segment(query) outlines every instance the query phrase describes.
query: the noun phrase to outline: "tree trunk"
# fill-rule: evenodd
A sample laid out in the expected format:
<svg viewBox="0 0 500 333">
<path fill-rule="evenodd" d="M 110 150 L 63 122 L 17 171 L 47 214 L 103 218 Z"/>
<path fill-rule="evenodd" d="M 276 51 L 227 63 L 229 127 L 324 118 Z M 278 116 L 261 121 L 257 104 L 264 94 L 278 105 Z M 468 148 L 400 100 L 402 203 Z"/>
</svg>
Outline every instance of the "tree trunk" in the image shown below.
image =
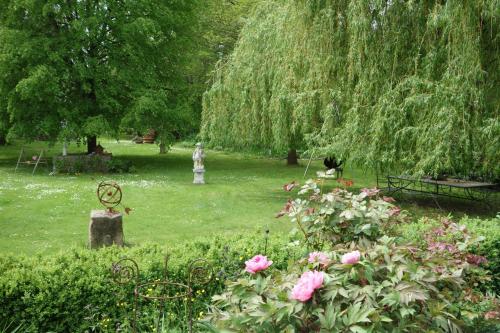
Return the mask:
<svg viewBox="0 0 500 333">
<path fill-rule="evenodd" d="M 6 145 L 6 138 L 4 134 L 0 134 L 0 145 Z"/>
<path fill-rule="evenodd" d="M 162 140 L 159 145 L 160 150 L 160 154 L 166 154 L 166 146 L 164 142 Z"/>
<path fill-rule="evenodd" d="M 95 152 L 96 151 L 97 143 L 97 137 L 95 136 L 88 136 L 87 139 L 87 154 L 90 154 Z"/>
<path fill-rule="evenodd" d="M 298 157 L 296 149 L 290 149 L 288 152 L 287 161 L 287 165 L 298 165 Z"/>
</svg>

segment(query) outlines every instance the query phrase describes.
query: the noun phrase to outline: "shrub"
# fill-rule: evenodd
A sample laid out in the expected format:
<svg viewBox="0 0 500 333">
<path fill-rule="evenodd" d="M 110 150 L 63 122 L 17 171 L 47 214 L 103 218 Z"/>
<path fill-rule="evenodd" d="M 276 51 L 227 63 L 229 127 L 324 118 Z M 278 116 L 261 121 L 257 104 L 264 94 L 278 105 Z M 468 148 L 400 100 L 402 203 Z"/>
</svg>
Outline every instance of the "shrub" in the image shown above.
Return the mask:
<svg viewBox="0 0 500 333">
<path fill-rule="evenodd" d="M 107 163 L 107 170 L 112 173 L 125 173 L 132 172 L 133 170 L 133 166 L 131 161 L 115 158 L 111 158 Z"/>
<path fill-rule="evenodd" d="M 108 155 L 100 155 L 94 154 L 88 155 L 80 154 L 78 155 L 54 156 L 53 160 L 54 170 L 55 173 L 70 173 L 95 172 L 108 172 L 108 163 L 116 163 L 114 162 L 110 162 L 114 159 Z"/>
<path fill-rule="evenodd" d="M 55 173 L 68 173 L 99 172 L 124 173 L 133 172 L 133 166 L 131 161 L 105 155 L 92 154 L 90 155 L 79 155 L 57 156 L 53 158 L 54 170 Z"/>
<path fill-rule="evenodd" d="M 484 267 L 490 272 L 491 277 L 491 281 L 481 286 L 484 289 L 489 289 L 495 292 L 497 295 L 500 294 L 500 216 L 495 218 L 489 219 L 483 219 L 464 217 L 459 222 L 460 225 L 464 225 L 471 234 L 481 236 L 485 239 L 471 248 L 472 253 L 486 257 L 488 261 Z M 425 218 L 422 218 L 418 221 L 411 224 L 403 224 L 398 227 L 398 232 L 401 236 L 401 242 L 412 242 L 416 244 L 422 244 L 425 239 L 424 235 L 442 226 L 443 221 L 450 220 L 447 218 L 441 220 Z"/>
<path fill-rule="evenodd" d="M 213 298 L 215 304 L 212 308 L 206 324 L 211 330 L 224 329 L 249 332 L 414 332 L 418 331 L 441 332 L 461 332 L 461 328 L 482 327 L 487 331 L 492 325 L 483 318 L 495 318 L 498 313 L 494 296 L 484 295 L 471 286 L 482 283 L 487 277 L 480 266 L 486 258 L 468 252 L 482 239 L 468 233 L 466 228 L 448 220 L 440 227 L 420 235 L 422 240 L 419 245 L 398 243 L 396 238 L 383 235 L 397 230 L 393 227 L 403 220 L 400 209 L 392 204 L 392 198 L 380 197 L 377 189 L 364 189 L 357 195 L 338 189 L 324 195 L 313 181 L 308 181 L 298 193 L 304 197 L 288 202 L 278 216 L 288 215 L 298 226 L 307 247 L 324 251 L 311 253 L 308 260 L 302 260 L 290 265 L 287 271 L 277 271 L 271 267 L 227 284 L 227 291 Z M 285 190 L 291 190 L 296 183 L 284 185 Z"/>
<path fill-rule="evenodd" d="M 164 253 L 170 254 L 168 269 L 170 280 L 181 282 L 186 281 L 186 267 L 188 262 L 199 257 L 210 260 L 218 274 L 210 285 L 195 290 L 194 310 L 198 317 L 201 312 L 206 313 L 207 305 L 212 295 L 222 292 L 224 279 L 236 276 L 252 253 L 265 251 L 264 238 L 260 235 L 219 237 L 211 239 L 201 239 L 174 246 L 147 245 L 131 248 L 118 248 L 114 247 L 93 251 L 82 249 L 74 249 L 49 257 L 40 257 L 4 256 L 0 258 L 0 322 L 7 320 L 22 324 L 25 332 L 83 332 L 88 331 L 115 332 L 119 326 L 124 330 L 130 324 L 133 286 L 120 286 L 111 282 L 110 270 L 112 263 L 125 256 L 137 260 L 141 271 L 141 280 L 148 281 L 162 279 Z M 289 258 L 298 257 L 301 252 L 299 247 L 288 248 L 288 241 L 279 237 L 270 237 L 267 254 L 273 257 L 275 268 L 286 269 Z M 182 329 L 184 321 L 185 302 L 181 300 L 167 303 L 168 322 L 170 326 Z M 144 301 L 140 308 L 141 325 L 145 325 L 149 328 L 155 315 L 154 304 Z"/>
<path fill-rule="evenodd" d="M 314 249 L 319 249 L 325 244 L 344 242 L 363 239 L 375 240 L 390 230 L 393 226 L 405 219 L 398 206 L 392 205 L 393 199 L 379 196 L 379 189 L 363 189 L 360 194 L 354 194 L 346 190 L 337 188 L 327 194 L 322 194 L 316 182 L 308 180 L 305 185 L 301 187 L 298 198 L 294 200 L 289 200 L 277 217 L 288 215 L 292 222 L 296 223 L 298 230 L 304 236 L 305 244 Z M 285 185 L 284 189 L 289 191 L 294 188 L 294 183 Z"/>
<path fill-rule="evenodd" d="M 304 259 L 291 266 L 287 272 L 271 270 L 253 275 L 228 284 L 228 290 L 220 296 L 214 296 L 215 306 L 208 318 L 215 322 L 218 329 L 230 329 L 240 332 L 281 332 L 285 331 L 306 332 L 396 332 L 423 330 L 447 331 L 456 332 L 464 324 L 460 318 L 460 311 L 452 305 L 463 299 L 464 294 L 460 292 L 463 284 L 462 271 L 468 265 L 465 261 L 458 265 L 451 263 L 445 258 L 407 246 L 396 245 L 395 238 L 383 237 L 376 242 L 364 242 L 356 244 L 334 246 L 331 252 L 325 253 L 331 263 L 324 264 Z M 316 272 L 322 275 L 320 287 L 313 291 L 300 283 L 299 278 L 305 272 Z M 342 255 L 354 250 L 361 251 L 361 258 L 342 265 L 341 260 Z M 299 291 L 299 300 L 295 300 L 296 287 L 305 289 L 306 298 L 300 299 L 304 294 Z"/>
</svg>

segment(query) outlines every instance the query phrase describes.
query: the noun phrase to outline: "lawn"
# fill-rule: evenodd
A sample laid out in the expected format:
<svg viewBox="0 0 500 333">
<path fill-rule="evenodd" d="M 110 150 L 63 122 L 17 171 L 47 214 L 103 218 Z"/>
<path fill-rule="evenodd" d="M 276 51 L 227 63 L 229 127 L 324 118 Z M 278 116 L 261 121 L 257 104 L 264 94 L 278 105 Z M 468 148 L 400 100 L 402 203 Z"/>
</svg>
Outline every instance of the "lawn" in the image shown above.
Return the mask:
<svg viewBox="0 0 500 333">
<path fill-rule="evenodd" d="M 124 218 L 125 241 L 130 245 L 152 242 L 167 244 L 191 240 L 200 236 L 209 236 L 217 233 L 254 232 L 263 231 L 267 228 L 273 233 L 287 233 L 292 226 L 285 218 L 277 220 L 274 216 L 290 196 L 282 190 L 283 184 L 293 180 L 304 181 L 303 175 L 307 161 L 302 159 L 300 167 L 287 167 L 284 160 L 237 153 L 207 151 L 206 168 L 206 185 L 192 185 L 192 149 L 178 144 L 167 155 L 159 155 L 157 145 L 135 144 L 128 141 L 101 140 L 101 144 L 115 156 L 132 161 L 135 168 L 134 173 L 116 174 L 49 175 L 49 170 L 42 168 L 32 177 L 31 169 L 25 168 L 13 173 L 21 145 L 16 144 L 0 148 L 0 253 L 48 254 L 73 246 L 86 247 L 90 209 L 100 208 L 95 192 L 97 185 L 101 180 L 110 179 L 117 181 L 123 188 L 123 204 L 133 209 L 130 215 Z M 468 214 L 484 216 L 495 215 L 493 211 L 478 210 L 473 206 L 454 203 L 441 205 L 442 210 L 438 210 L 431 200 L 412 198 L 402 204 L 413 216 L 447 214 L 452 211 L 456 214 Z M 347 166 L 344 177 L 355 180 L 354 190 L 364 187 L 376 186 L 375 175 Z M 27 151 L 34 154 L 42 147 L 48 150 L 48 156 L 61 152 L 59 146 L 48 148 L 48 144 L 39 142 L 25 146 Z M 322 160 L 314 160 L 310 167 L 309 176 L 322 167 Z M 69 152 L 83 151 L 83 147 L 72 145 Z"/>
</svg>

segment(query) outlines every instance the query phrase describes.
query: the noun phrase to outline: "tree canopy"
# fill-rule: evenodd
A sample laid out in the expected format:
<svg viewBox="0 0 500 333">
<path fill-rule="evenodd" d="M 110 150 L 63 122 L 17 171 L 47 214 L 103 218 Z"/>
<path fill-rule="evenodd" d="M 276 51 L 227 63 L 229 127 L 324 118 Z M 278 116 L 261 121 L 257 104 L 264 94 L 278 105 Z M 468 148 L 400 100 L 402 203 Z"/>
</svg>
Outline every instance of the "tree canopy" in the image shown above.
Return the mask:
<svg viewBox="0 0 500 333">
<path fill-rule="evenodd" d="M 463 1 L 315 0 L 294 0 L 290 1 L 262 1 L 243 29 L 234 51 L 227 62 L 221 63 L 214 75 L 212 88 L 205 94 L 201 134 L 211 145 L 230 147 L 267 148 L 282 150 L 298 147 L 321 147 L 323 152 L 335 154 L 365 167 L 419 174 L 453 173 L 467 176 L 474 172 L 490 178 L 500 176 L 500 67 L 499 50 L 500 0 Z"/>
<path fill-rule="evenodd" d="M 185 84 L 182 71 L 186 51 L 193 44 L 190 38 L 195 16 L 195 0 L 186 0 L 82 1 L 32 0 L 22 1 L 0 0 L 0 113 L 8 114 L 10 132 L 28 139 L 43 138 L 54 140 L 62 138 L 76 140 L 104 133 L 116 133 L 125 114 L 141 109 L 152 95 L 161 96 L 159 104 L 154 106 L 157 112 L 159 105 L 167 110 L 176 108 Z M 160 119 L 172 119 L 167 116 Z"/>
</svg>

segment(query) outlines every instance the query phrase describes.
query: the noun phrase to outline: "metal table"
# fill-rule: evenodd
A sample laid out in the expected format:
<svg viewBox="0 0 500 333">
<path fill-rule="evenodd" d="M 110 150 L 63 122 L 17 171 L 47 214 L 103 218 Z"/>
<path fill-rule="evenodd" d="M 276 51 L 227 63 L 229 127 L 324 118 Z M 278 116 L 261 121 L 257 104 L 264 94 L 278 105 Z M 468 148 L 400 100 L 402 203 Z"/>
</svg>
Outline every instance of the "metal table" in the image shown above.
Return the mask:
<svg viewBox="0 0 500 333">
<path fill-rule="evenodd" d="M 407 176 L 395 176 L 387 175 L 387 185 L 386 189 L 390 194 L 405 191 L 417 192 L 439 196 L 443 196 L 463 199 L 483 202 L 489 206 L 488 200 L 491 195 L 499 191 L 498 185 L 491 183 L 464 180 L 452 178 L 448 178 L 444 180 L 436 180 L 428 178 L 422 178 L 418 179 Z"/>
</svg>

